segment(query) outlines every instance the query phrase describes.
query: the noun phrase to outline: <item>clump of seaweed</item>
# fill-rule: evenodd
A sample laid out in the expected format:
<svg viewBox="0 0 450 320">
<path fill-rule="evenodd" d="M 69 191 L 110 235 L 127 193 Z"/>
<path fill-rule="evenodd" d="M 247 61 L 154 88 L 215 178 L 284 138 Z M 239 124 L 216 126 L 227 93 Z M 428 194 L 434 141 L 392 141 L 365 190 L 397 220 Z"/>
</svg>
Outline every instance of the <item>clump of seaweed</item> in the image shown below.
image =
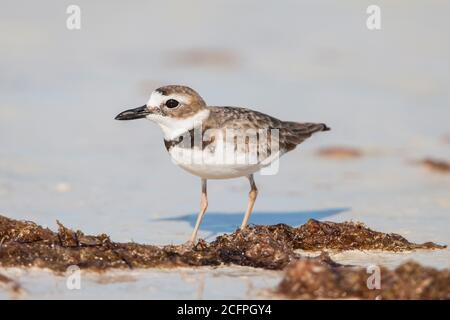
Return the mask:
<svg viewBox="0 0 450 320">
<path fill-rule="evenodd" d="M 391 271 L 381 266 L 379 283 L 372 282 L 370 276 L 365 269 L 353 267 L 337 267 L 311 260 L 299 260 L 287 267 L 284 277 L 275 292 L 285 297 L 297 299 L 384 299 L 450 299 L 450 270 L 444 270 L 440 271 L 433 268 L 424 267 L 414 262 L 407 262 Z"/>
<path fill-rule="evenodd" d="M 423 166 L 429 170 L 442 173 L 450 173 L 450 163 L 446 161 L 431 158 L 427 158 L 420 161 L 420 162 Z"/>
<path fill-rule="evenodd" d="M 297 228 L 282 224 L 267 226 L 253 226 L 224 235 L 209 243 L 201 240 L 194 246 L 181 245 L 160 247 L 135 243 L 114 243 L 107 235 L 91 236 L 79 231 L 70 230 L 58 222 L 58 233 L 28 221 L 19 221 L 0 216 L 0 265 L 7 267 L 36 267 L 47 268 L 57 272 L 65 272 L 70 265 L 76 265 L 82 269 L 97 271 L 104 271 L 113 268 L 139 268 L 218 265 L 223 264 L 231 264 L 277 270 L 286 269 L 285 277 L 278 287 L 276 293 L 291 298 L 318 298 L 449 299 L 450 285 L 448 270 L 439 271 L 410 262 L 402 265 L 393 271 L 381 267 L 382 290 L 369 290 L 366 283 L 368 275 L 364 269 L 340 265 L 331 260 L 328 254 L 324 252 L 315 258 L 303 257 L 296 253 L 295 249 L 312 250 L 332 249 L 336 251 L 362 249 L 379 249 L 393 251 L 445 248 L 433 243 L 415 244 L 396 234 L 386 234 L 372 230 L 359 223 L 348 222 L 338 223 L 310 220 L 305 224 Z M 0 286 L 6 287 L 13 294 L 18 294 L 22 290 L 19 284 L 13 280 L 0 274 Z"/>
<path fill-rule="evenodd" d="M 76 265 L 81 268 L 99 271 L 114 268 L 139 268 L 193 266 L 214 266 L 222 264 L 231 264 L 278 270 L 285 268 L 291 262 L 303 258 L 295 252 L 296 249 L 311 250 L 322 250 L 331 249 L 340 251 L 360 249 L 364 250 L 375 249 L 394 251 L 421 249 L 437 249 L 446 247 L 431 243 L 415 244 L 396 234 L 386 234 L 372 230 L 359 223 L 348 222 L 338 223 L 309 220 L 306 224 L 296 228 L 283 224 L 267 226 L 251 226 L 243 230 L 237 230 L 231 234 L 226 234 L 209 243 L 201 240 L 194 246 L 179 245 L 157 246 L 134 243 L 118 243 L 111 241 L 107 235 L 91 236 L 79 231 L 72 231 L 58 222 L 59 230 L 55 232 L 28 221 L 18 221 L 0 215 L 0 265 L 14 267 L 40 267 L 62 272 L 72 265 Z M 336 264 L 324 254 L 317 258 L 308 258 L 320 263 L 332 266 Z"/>
<path fill-rule="evenodd" d="M 294 237 L 292 239 L 294 248 L 312 251 L 326 249 L 330 249 L 338 251 L 355 250 L 381 250 L 398 252 L 399 251 L 406 251 L 418 249 L 442 249 L 447 247 L 432 242 L 428 242 L 421 244 L 417 244 L 410 242 L 400 235 L 393 233 L 385 233 L 372 230 L 361 223 L 355 222 L 344 222 L 340 223 L 332 222 L 320 222 L 311 218 L 307 223 L 297 228 L 292 228 Z"/>
<path fill-rule="evenodd" d="M 319 156 L 328 158 L 339 159 L 350 159 L 359 158 L 363 156 L 363 151 L 357 148 L 351 147 L 335 146 L 337 147 L 327 147 L 320 149 L 317 153 Z"/>
</svg>

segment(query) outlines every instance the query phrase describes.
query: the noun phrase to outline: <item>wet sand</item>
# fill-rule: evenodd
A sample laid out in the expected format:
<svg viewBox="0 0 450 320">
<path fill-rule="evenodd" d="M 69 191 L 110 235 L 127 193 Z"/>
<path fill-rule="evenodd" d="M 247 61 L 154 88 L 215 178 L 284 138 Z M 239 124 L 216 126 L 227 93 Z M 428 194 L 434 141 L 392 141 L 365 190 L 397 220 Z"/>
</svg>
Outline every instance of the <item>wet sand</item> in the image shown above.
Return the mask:
<svg viewBox="0 0 450 320">
<path fill-rule="evenodd" d="M 115 242 L 126 243 L 132 241 L 157 245 L 181 244 L 188 239 L 198 210 L 200 182 L 172 164 L 165 150 L 160 130 L 148 122 L 117 123 L 112 118 L 125 108 L 143 105 L 153 89 L 163 84 L 182 83 L 197 89 L 210 105 L 234 105 L 250 107 L 285 120 L 325 122 L 334 129 L 330 133 L 314 137 L 282 158 L 278 175 L 255 177 L 260 193 L 250 222 L 259 225 L 286 224 L 299 227 L 311 219 L 336 222 L 360 221 L 374 230 L 399 234 L 414 243 L 434 242 L 438 244 L 450 244 L 450 175 L 441 164 L 450 162 L 448 121 L 450 117 L 449 68 L 450 45 L 447 39 L 449 4 L 439 1 L 423 3 L 419 1 L 381 2 L 384 25 L 379 32 L 371 32 L 365 27 L 366 4 L 356 1 L 340 4 L 323 1 L 293 1 L 286 5 L 222 1 L 192 5 L 181 2 L 157 4 L 149 2 L 136 3 L 133 8 L 120 3 L 79 1 L 84 16 L 80 32 L 68 31 L 65 26 L 66 4 L 47 1 L 35 3 L 15 1 L 4 4 L 0 13 L 1 70 L 0 77 L 0 214 L 17 220 L 30 220 L 57 231 L 56 219 L 87 234 L 107 233 Z M 104 298 L 251 298 L 263 296 L 266 288 L 275 288 L 283 277 L 282 272 L 234 266 L 161 270 L 116 270 L 102 276 L 83 274 L 82 290 L 67 290 L 65 277 L 37 269 L 0 268 L 0 273 L 19 282 L 26 292 L 25 298 L 87 298 L 100 296 Z M 241 222 L 247 198 L 248 186 L 245 179 L 209 182 L 209 208 L 199 236 L 210 242 L 220 235 L 233 232 Z M 387 266 L 391 270 L 408 260 L 441 270 L 450 267 L 449 248 L 440 250 L 420 250 L 401 252 L 360 251 L 330 252 L 331 259 L 342 264 Z M 358 151 L 358 156 L 342 156 L 342 147 Z M 8 290 L 0 289 L 0 298 L 12 298 Z M 325 156 L 319 152 L 332 148 L 335 156 Z M 117 282 L 106 283 L 104 279 L 117 277 Z"/>
</svg>

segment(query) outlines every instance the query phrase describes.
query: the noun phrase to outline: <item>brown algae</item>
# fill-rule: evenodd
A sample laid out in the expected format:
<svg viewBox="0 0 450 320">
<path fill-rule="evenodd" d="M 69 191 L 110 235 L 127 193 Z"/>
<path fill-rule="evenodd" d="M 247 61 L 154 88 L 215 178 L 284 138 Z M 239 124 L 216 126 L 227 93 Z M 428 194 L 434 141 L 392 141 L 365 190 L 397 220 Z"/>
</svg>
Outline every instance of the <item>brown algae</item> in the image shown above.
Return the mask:
<svg viewBox="0 0 450 320">
<path fill-rule="evenodd" d="M 359 158 L 363 156 L 363 151 L 360 149 L 352 147 L 334 146 L 332 147 L 327 147 L 320 149 L 317 153 L 319 156 L 328 158 L 339 159 L 348 159 Z"/>
<path fill-rule="evenodd" d="M 114 268 L 140 268 L 190 266 L 214 266 L 222 264 L 228 264 L 278 270 L 284 269 L 285 275 L 282 281 L 273 293 L 284 298 L 367 299 L 450 299 L 450 271 L 427 268 L 412 262 L 403 264 L 392 271 L 380 266 L 381 289 L 370 290 L 367 285 L 368 273 L 362 268 L 341 265 L 333 261 L 325 251 L 316 257 L 304 257 L 295 252 L 296 249 L 320 251 L 329 249 L 334 251 L 379 249 L 390 251 L 399 251 L 419 249 L 440 249 L 446 247 L 429 242 L 422 244 L 415 244 L 396 234 L 388 234 L 371 230 L 360 223 L 348 222 L 339 223 L 310 220 L 305 224 L 297 228 L 282 224 L 266 226 L 253 226 L 220 236 L 210 243 L 201 240 L 194 246 L 182 245 L 154 246 L 135 243 L 114 243 L 107 235 L 91 236 L 79 231 L 70 230 L 58 222 L 58 233 L 28 221 L 20 221 L 0 216 L 0 267 L 33 267 L 47 268 L 59 273 L 66 271 L 69 266 L 76 265 L 83 270 L 104 271 Z M 22 291 L 20 284 L 6 276 L 0 274 L 0 287 L 5 287 L 16 298 Z"/>
<path fill-rule="evenodd" d="M 450 163 L 444 160 L 440 160 L 432 158 L 426 158 L 419 162 L 424 166 L 424 167 L 431 171 L 433 171 L 443 173 L 450 173 Z"/>
<path fill-rule="evenodd" d="M 450 270 L 437 270 L 433 268 L 423 266 L 414 262 L 405 262 L 392 271 L 382 267 L 378 270 L 379 282 L 370 274 L 376 270 L 369 272 L 365 269 L 357 267 L 337 267 L 311 260 L 299 260 L 287 267 L 283 279 L 275 291 L 280 296 L 293 299 L 450 299 Z"/>
<path fill-rule="evenodd" d="M 157 246 L 134 243 L 118 243 L 111 241 L 107 235 L 89 236 L 80 231 L 72 231 L 58 222 L 59 228 L 57 233 L 28 221 L 20 221 L 0 216 L 0 265 L 7 267 L 40 267 L 62 272 L 72 265 L 76 265 L 82 269 L 105 270 L 112 268 L 139 268 L 218 265 L 223 264 L 231 264 L 268 269 L 284 269 L 290 262 L 302 258 L 293 250 L 300 249 L 313 251 L 330 249 L 338 251 L 378 249 L 392 251 L 399 251 L 419 249 L 438 249 L 446 247 L 431 243 L 415 244 L 396 234 L 387 234 L 371 230 L 360 223 L 348 222 L 339 223 L 310 220 L 305 224 L 297 228 L 282 224 L 266 226 L 251 226 L 243 230 L 238 230 L 233 233 L 220 236 L 210 243 L 201 240 L 194 246 L 179 245 Z M 332 265 L 332 260 L 317 258 L 316 260 Z"/>
</svg>

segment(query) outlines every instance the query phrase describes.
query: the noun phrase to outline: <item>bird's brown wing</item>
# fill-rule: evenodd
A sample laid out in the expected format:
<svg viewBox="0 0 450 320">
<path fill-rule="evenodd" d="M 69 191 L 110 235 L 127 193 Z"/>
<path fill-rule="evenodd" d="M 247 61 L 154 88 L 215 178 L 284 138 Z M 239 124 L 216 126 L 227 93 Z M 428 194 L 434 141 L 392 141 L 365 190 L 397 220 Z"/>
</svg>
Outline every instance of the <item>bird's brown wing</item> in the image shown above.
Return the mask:
<svg viewBox="0 0 450 320">
<path fill-rule="evenodd" d="M 283 122 L 283 126 L 280 131 L 280 144 L 284 145 L 285 150 L 289 151 L 295 148 L 299 144 L 317 132 L 330 130 L 329 127 L 322 123 L 307 123 L 287 122 Z"/>
<path fill-rule="evenodd" d="M 205 125 L 208 127 L 238 129 L 278 129 L 278 139 L 279 149 L 285 152 L 290 151 L 309 137 L 315 132 L 331 130 L 324 123 L 302 123 L 283 121 L 260 112 L 244 108 L 234 107 L 209 107 L 211 114 Z M 267 134 L 271 137 L 271 141 L 275 141 L 270 132 Z"/>
</svg>

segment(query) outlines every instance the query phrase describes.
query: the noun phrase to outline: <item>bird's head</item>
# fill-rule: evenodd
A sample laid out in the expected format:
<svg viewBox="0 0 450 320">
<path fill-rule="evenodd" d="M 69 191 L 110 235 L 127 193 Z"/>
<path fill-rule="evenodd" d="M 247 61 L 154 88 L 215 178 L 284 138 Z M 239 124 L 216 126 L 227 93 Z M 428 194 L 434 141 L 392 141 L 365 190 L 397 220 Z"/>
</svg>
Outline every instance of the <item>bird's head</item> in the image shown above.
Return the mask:
<svg viewBox="0 0 450 320">
<path fill-rule="evenodd" d="M 197 122 L 201 122 L 208 117 L 209 113 L 205 102 L 197 92 L 186 86 L 174 85 L 170 85 L 159 88 L 152 92 L 149 101 L 144 105 L 140 107 L 126 110 L 122 112 L 115 117 L 116 120 L 132 120 L 146 118 L 160 125 L 167 139 L 171 139 L 184 132 L 193 128 Z"/>
</svg>

